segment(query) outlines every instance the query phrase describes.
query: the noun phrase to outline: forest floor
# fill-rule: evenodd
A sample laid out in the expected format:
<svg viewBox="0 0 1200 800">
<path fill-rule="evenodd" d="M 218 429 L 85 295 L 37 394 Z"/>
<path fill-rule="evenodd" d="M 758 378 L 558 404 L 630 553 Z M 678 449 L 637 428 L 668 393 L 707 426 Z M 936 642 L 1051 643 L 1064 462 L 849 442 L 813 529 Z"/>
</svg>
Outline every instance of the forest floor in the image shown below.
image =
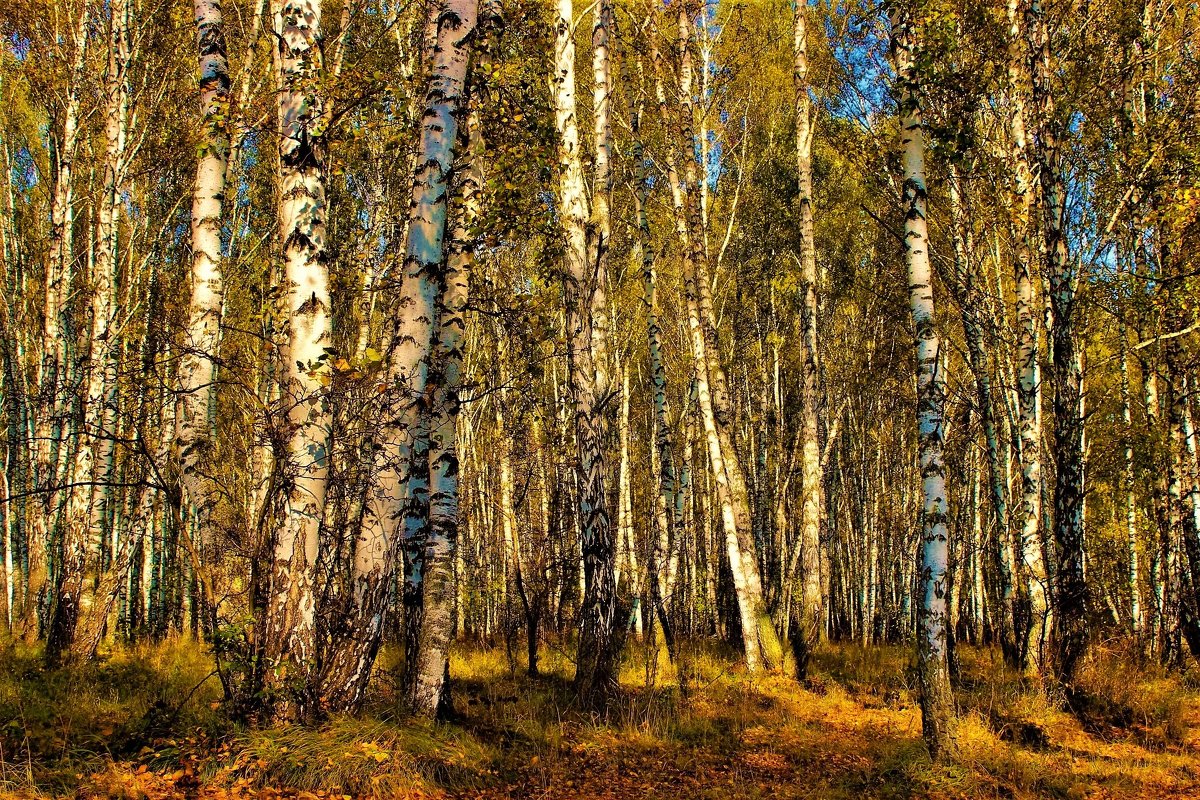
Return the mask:
<svg viewBox="0 0 1200 800">
<path fill-rule="evenodd" d="M 458 721 L 439 725 L 416 724 L 392 714 L 391 663 L 384 657 L 370 708 L 359 717 L 333 719 L 316 728 L 247 729 L 226 720 L 209 660 L 193 641 L 115 651 L 94 665 L 50 673 L 39 670 L 36 653 L 0 644 L 0 798 L 338 798 L 547 798 L 686 798 L 1200 798 L 1200 672 L 1169 675 L 1102 650 L 1087 664 L 1082 682 L 1091 700 L 1081 716 L 1064 713 L 1004 668 L 993 651 L 961 648 L 959 751 L 950 765 L 932 765 L 923 747 L 908 648 L 829 646 L 816 660 L 813 679 L 804 687 L 783 676 L 751 677 L 711 646 L 687 646 L 675 667 L 646 648 L 631 648 L 622 673 L 622 695 L 604 719 L 579 712 L 570 701 L 571 662 L 562 651 L 544 650 L 541 677 L 528 677 L 500 651 L 467 650 L 453 657 Z"/>
</svg>

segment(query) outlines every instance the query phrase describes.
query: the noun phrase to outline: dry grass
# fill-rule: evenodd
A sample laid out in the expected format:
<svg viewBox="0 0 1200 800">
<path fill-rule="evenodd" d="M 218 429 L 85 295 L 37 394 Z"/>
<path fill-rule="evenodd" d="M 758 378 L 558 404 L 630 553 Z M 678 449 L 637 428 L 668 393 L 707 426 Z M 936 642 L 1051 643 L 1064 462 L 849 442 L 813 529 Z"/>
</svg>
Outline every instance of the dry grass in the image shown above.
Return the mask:
<svg viewBox="0 0 1200 800">
<path fill-rule="evenodd" d="M 675 666 L 654 648 L 632 646 L 622 667 L 622 694 L 604 718 L 582 712 L 571 702 L 569 654 L 554 648 L 545 650 L 538 679 L 513 672 L 502 652 L 466 649 L 453 656 L 458 722 L 441 725 L 419 725 L 394 715 L 394 657 L 385 652 L 369 709 L 357 718 L 335 718 L 316 728 L 244 729 L 222 718 L 206 661 L 193 643 L 179 642 L 114 654 L 107 662 L 72 672 L 42 675 L 30 653 L 9 650 L 0 685 L 0 718 L 21 720 L 1 728 L 0 795 L 165 798 L 316 797 L 643 798 L 1086 798 L 1192 798 L 1200 796 L 1200 695 L 1183 680 L 1140 664 L 1117 650 L 1099 649 L 1084 670 L 1081 685 L 1087 697 L 1103 697 L 1080 722 L 1003 668 L 994 653 L 964 649 L 957 756 L 950 765 L 932 765 L 924 753 L 907 649 L 832 646 L 817 655 L 813 680 L 805 688 L 780 675 L 749 676 L 721 648 L 690 642 Z"/>
</svg>

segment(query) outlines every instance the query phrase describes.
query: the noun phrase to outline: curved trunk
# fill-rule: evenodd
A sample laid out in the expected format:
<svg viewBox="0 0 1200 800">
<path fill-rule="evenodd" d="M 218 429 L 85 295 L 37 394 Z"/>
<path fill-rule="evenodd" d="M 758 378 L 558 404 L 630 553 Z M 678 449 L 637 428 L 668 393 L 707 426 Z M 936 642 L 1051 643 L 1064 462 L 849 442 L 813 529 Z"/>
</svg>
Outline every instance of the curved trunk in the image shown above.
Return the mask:
<svg viewBox="0 0 1200 800">
<path fill-rule="evenodd" d="M 752 529 L 748 493 L 729 429 L 731 410 L 726 378 L 720 363 L 714 312 L 695 189 L 698 184 L 694 150 L 690 41 L 691 17 L 682 3 L 678 15 L 679 92 L 680 106 L 677 114 L 671 114 L 667 105 L 664 77 L 666 70 L 655 40 L 657 33 L 653 12 L 649 20 L 651 54 L 655 70 L 656 93 L 665 129 L 669 132 L 666 158 L 677 232 L 683 251 L 683 277 L 698 404 L 705 435 L 742 630 L 742 641 L 748 668 L 753 671 L 765 665 L 779 665 L 782 655 L 777 634 L 764 601 Z M 676 141 L 684 148 L 684 170 L 681 176 Z"/>
<path fill-rule="evenodd" d="M 411 613 L 413 600 L 422 596 L 430 507 L 430 416 L 421 403 L 430 388 L 431 357 L 439 326 L 438 294 L 444 282 L 443 261 L 446 251 L 449 183 L 461 118 L 466 112 L 465 96 L 470 40 L 475 29 L 477 4 L 474 0 L 444 0 L 428 5 L 430 71 L 412 192 L 404 268 L 388 339 L 385 376 L 380 383 L 388 387 L 378 399 L 384 420 L 376 446 L 365 516 L 356 538 L 350 605 L 344 623 L 345 629 L 322 677 L 325 702 L 333 710 L 354 710 L 361 702 L 380 642 L 389 591 L 403 547 L 407 554 L 405 595 Z M 440 695 L 430 707 L 431 680 L 422 676 L 420 649 L 422 621 L 411 619 L 412 648 L 406 657 L 405 698 L 415 712 L 434 715 Z M 438 558 L 452 564 L 453 536 L 445 517 L 452 499 L 441 485 Z M 453 583 L 439 572 L 435 607 L 452 597 Z M 439 480 L 445 480 L 452 452 L 440 449 Z M 466 302 L 457 286 L 454 296 L 442 299 L 456 308 Z M 457 347 L 451 335 L 454 314 L 448 311 L 446 342 Z M 443 649 L 438 633 L 430 640 L 434 656 Z M 429 624 L 442 625 L 440 611 Z"/>
</svg>

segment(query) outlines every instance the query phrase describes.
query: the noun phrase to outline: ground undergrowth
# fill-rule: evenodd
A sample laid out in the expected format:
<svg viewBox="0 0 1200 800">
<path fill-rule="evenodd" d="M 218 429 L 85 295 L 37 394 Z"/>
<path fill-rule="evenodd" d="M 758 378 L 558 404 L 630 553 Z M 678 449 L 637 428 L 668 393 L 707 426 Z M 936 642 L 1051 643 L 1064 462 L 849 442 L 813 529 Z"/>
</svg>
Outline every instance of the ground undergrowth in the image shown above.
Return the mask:
<svg viewBox="0 0 1200 800">
<path fill-rule="evenodd" d="M 933 765 L 924 753 L 908 648 L 831 645 L 816 657 L 811 679 L 804 686 L 782 675 L 749 676 L 719 646 L 685 644 L 677 664 L 646 647 L 632 646 L 623 665 L 621 694 L 604 717 L 583 712 L 572 703 L 569 681 L 573 667 L 564 651 L 548 647 L 541 656 L 542 675 L 530 678 L 500 650 L 464 648 L 452 658 L 457 719 L 436 726 L 414 722 L 395 712 L 394 661 L 384 655 L 366 711 L 311 727 L 248 728 L 231 721 L 220 702 L 220 687 L 204 649 L 189 639 L 113 651 L 95 664 L 47 673 L 41 670 L 36 652 L 8 644 L 0 654 L 0 796 L 16 798 L 429 798 L 684 798 L 1200 798 L 1200 694 L 1195 673 L 1169 674 L 1114 647 L 1098 647 L 1085 667 L 1075 714 L 1004 667 L 997 652 L 960 648 L 958 753 L 950 764 Z"/>
</svg>

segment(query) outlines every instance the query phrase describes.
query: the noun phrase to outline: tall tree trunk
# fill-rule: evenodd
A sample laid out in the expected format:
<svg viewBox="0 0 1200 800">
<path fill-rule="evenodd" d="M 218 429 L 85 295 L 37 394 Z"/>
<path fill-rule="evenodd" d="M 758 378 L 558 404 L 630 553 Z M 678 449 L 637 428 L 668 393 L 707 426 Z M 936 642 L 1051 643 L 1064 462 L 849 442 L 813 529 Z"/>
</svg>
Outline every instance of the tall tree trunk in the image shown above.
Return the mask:
<svg viewBox="0 0 1200 800">
<path fill-rule="evenodd" d="M 1122 420 L 1123 457 L 1121 478 L 1125 509 L 1126 542 L 1128 562 L 1127 580 L 1130 599 L 1129 609 L 1132 633 L 1139 638 L 1143 634 L 1145 626 L 1141 597 L 1138 544 L 1137 503 L 1135 489 L 1134 432 L 1129 374 L 1128 333 L 1124 318 L 1124 310 L 1118 310 L 1122 316 L 1119 322 L 1119 373 Z"/>
<path fill-rule="evenodd" d="M 736 544 L 740 554 L 736 560 L 742 572 L 744 615 L 753 621 L 750 631 L 757 641 L 762 661 L 768 667 L 781 665 L 782 652 L 778 636 L 764 600 L 757 549 L 752 530 L 752 518 L 745 476 L 736 448 L 733 431 L 734 420 L 731 395 L 726 374 L 720 358 L 720 347 L 707 253 L 704 243 L 704 223 L 692 191 L 686 194 L 691 221 L 693 258 L 702 332 L 704 336 L 713 410 L 723 463 L 732 497 L 736 524 Z M 698 6 L 683 1 L 677 10 L 680 121 L 682 141 L 688 155 L 684 160 L 684 176 L 688 187 L 699 187 L 706 177 L 699 175 L 697 161 L 692 155 L 698 149 L 694 129 L 692 53 L 690 44 Z"/>
<path fill-rule="evenodd" d="M 390 588 L 403 547 L 408 551 L 405 593 L 421 593 L 430 511 L 430 420 L 424 401 L 430 390 L 431 357 L 436 339 L 454 348 L 455 309 L 465 302 L 464 287 L 455 276 L 453 293 L 438 300 L 443 283 L 451 173 L 461 118 L 467 113 L 465 94 L 470 42 L 476 25 L 476 0 L 438 0 L 427 8 L 429 74 L 413 184 L 403 273 L 398 284 L 376 288 L 398 290 L 387 342 L 385 385 L 393 387 L 378 399 L 384 420 L 377 443 L 365 517 L 357 533 L 350 602 L 344 629 L 322 678 L 322 698 L 330 709 L 353 710 L 361 703 L 380 642 Z M 413 647 L 406 655 L 405 696 L 412 711 L 433 716 L 442 696 L 441 676 L 435 681 L 423 673 L 445 653 L 438 627 L 443 594 L 452 597 L 453 586 L 440 577 L 432 598 L 438 611 L 426 635 L 432 656 L 420 655 L 422 620 L 412 620 Z M 450 497 L 448 484 L 452 442 L 443 439 L 436 471 L 440 485 L 437 559 L 452 558 L 455 532 L 449 529 Z M 454 399 L 445 396 L 448 411 Z"/>
<path fill-rule="evenodd" d="M 800 235 L 802 374 L 802 500 L 800 530 L 800 544 L 802 583 L 795 649 L 797 660 L 796 669 L 798 678 L 805 679 L 812 651 L 821 639 L 823 616 L 820 571 L 820 550 L 821 504 L 824 475 L 820 455 L 819 428 L 820 380 L 818 324 L 817 275 L 813 226 L 812 165 L 811 153 L 813 120 L 809 95 L 807 41 L 807 2 L 797 2 L 794 9 L 793 77 L 796 101 L 796 138 Z"/>
<path fill-rule="evenodd" d="M 1066 188 L 1060 144 L 1061 128 L 1053 94 L 1050 38 L 1040 0 L 1031 0 L 1029 8 L 1030 74 L 1037 121 L 1036 154 L 1044 232 L 1041 264 L 1050 286 L 1050 306 L 1053 313 L 1052 348 L 1055 477 L 1053 495 L 1057 579 L 1054 616 L 1055 670 L 1058 681 L 1070 691 L 1078 663 L 1086 649 L 1089 637 L 1087 615 L 1088 588 L 1085 582 L 1083 418 L 1082 409 L 1082 364 L 1075 315 L 1075 302 L 1079 267 L 1070 261 L 1066 235 Z"/>
<path fill-rule="evenodd" d="M 1018 379 L 1017 384 L 1022 496 L 1019 518 L 1021 552 L 1029 610 L 1022 655 L 1025 671 L 1038 677 L 1044 672 L 1050 631 L 1052 627 L 1048 580 L 1040 532 L 1042 483 L 1041 468 L 1041 391 L 1036 299 L 1037 294 L 1032 267 L 1032 248 L 1030 243 L 1033 233 L 1031 214 L 1033 200 L 1024 113 L 1025 51 L 1017 0 L 1008 0 L 1006 7 L 1009 30 L 1007 66 L 1014 187 L 1014 226 L 1016 230 L 1016 252 L 1014 261 L 1016 290 Z"/>
<path fill-rule="evenodd" d="M 278 216 L 287 303 L 287 337 L 280 360 L 283 370 L 283 394 L 281 400 L 280 469 L 282 509 L 274 526 L 270 574 L 263 633 L 268 699 L 279 719 L 300 718 L 312 710 L 310 678 L 317 661 L 315 571 L 329 467 L 331 420 L 325 388 L 330 379 L 329 355 L 331 314 L 326 245 L 326 147 L 321 88 L 321 0 L 273 0 L 273 28 L 277 43 L 279 154 Z"/>
<path fill-rule="evenodd" d="M 434 344 L 431 415 L 429 533 L 424 556 L 424 603 L 418 639 L 417 671 L 411 705 L 417 714 L 430 718 L 448 708 L 448 651 L 454 627 L 454 561 L 458 546 L 459 466 L 457 434 L 463 367 L 465 312 L 474 248 L 472 232 L 478 218 L 482 184 L 482 150 L 478 134 L 479 120 L 468 120 L 459 130 L 459 139 L 468 142 L 461 165 L 455 167 L 458 174 L 458 209 L 447 254 L 438 312 L 437 340 Z M 460 14 L 459 22 L 468 32 L 475 24 L 476 2 L 459 2 L 454 11 Z"/>
<path fill-rule="evenodd" d="M 126 0 L 114 0 L 110 5 L 108 63 L 105 78 L 105 151 L 101 192 L 97 204 L 96 261 L 89 272 L 90 292 L 90 337 L 82 367 L 86 389 L 82 397 L 84 430 L 73 466 L 82 484 L 70 491 L 66 525 L 55 599 L 45 653 L 47 663 L 56 664 L 74 645 L 88 563 L 88 554 L 94 535 L 104 551 L 114 466 L 118 391 L 117 376 L 119 353 L 116 325 L 120 263 L 118 251 L 120 186 L 123 180 L 129 100 L 128 68 L 130 59 L 129 10 Z M 104 570 L 103 559 L 96 559 L 96 570 Z"/>
<path fill-rule="evenodd" d="M 908 269 L 910 308 L 916 335 L 918 457 L 923 486 L 918 576 L 921 599 L 917 614 L 917 664 L 920 683 L 923 733 L 932 758 L 938 760 L 949 755 L 955 713 L 949 678 L 948 650 L 949 624 L 948 602 L 949 556 L 947 520 L 948 506 L 943 455 L 945 379 L 935 321 L 926 214 L 925 143 L 920 81 L 914 50 L 916 43 L 912 20 L 906 10 L 892 6 L 892 44 L 898 82 L 905 207 L 905 258 Z"/>
<path fill-rule="evenodd" d="M 1185 377 L 1179 381 L 1179 438 L 1182 449 L 1182 462 L 1179 471 L 1183 483 L 1180 501 L 1181 536 L 1188 561 L 1188 570 L 1184 575 L 1184 583 L 1191 591 L 1191 597 L 1181 602 L 1182 632 L 1194 657 L 1200 658 L 1200 458 L 1191 407 L 1190 381 Z"/>
<path fill-rule="evenodd" d="M 955 286 L 960 295 L 961 312 L 970 368 L 974 377 L 988 463 L 989 487 L 996 523 L 997 546 L 993 549 L 999 582 L 997 597 L 1000 607 L 997 615 L 1000 643 L 1005 660 L 1010 666 L 1019 667 L 1021 650 L 1017 647 L 1015 625 L 1015 555 L 1012 538 L 1008 500 L 1008 443 L 1000 441 L 996 421 L 997 416 L 987 346 L 984 339 L 984 324 L 981 316 L 985 301 L 978 279 L 961 181 L 957 168 L 951 166 L 949 191 L 954 225 L 953 242 L 955 261 Z"/>
<path fill-rule="evenodd" d="M 574 404 L 584 589 L 574 689 L 586 705 L 603 706 L 616 685 L 616 666 L 620 642 L 617 630 L 615 570 L 615 551 L 608 506 L 604 447 L 607 426 L 603 406 L 609 399 L 604 319 L 597 311 L 606 312 L 605 291 L 607 212 L 609 192 L 607 118 L 609 88 L 608 49 L 613 17 L 611 1 L 599 0 L 593 32 L 595 84 L 596 180 L 593 214 L 589 223 L 576 115 L 573 0 L 557 0 L 555 70 L 551 84 L 558 135 L 559 183 L 559 212 L 565 243 L 564 298 L 568 344 L 568 381 Z"/>
<path fill-rule="evenodd" d="M 635 172 L 634 208 L 638 232 L 637 247 L 640 251 L 644 284 L 643 302 L 646 314 L 651 383 L 654 391 L 653 422 L 653 453 L 656 457 L 658 489 L 655 507 L 659 533 L 658 545 L 650 547 L 654 561 L 649 566 L 652 613 L 658 614 L 670 655 L 674 658 L 674 632 L 667 608 L 674 585 L 677 546 L 678 538 L 683 535 L 684 493 L 676 474 L 665 366 L 663 356 L 662 335 L 657 290 L 656 256 L 653 246 L 647 208 L 651 186 L 648 179 L 641 135 L 643 102 L 640 92 L 631 104 L 632 156 Z M 667 558 L 667 572 L 663 576 L 660 556 Z"/>
<path fill-rule="evenodd" d="M 67 378 L 67 341 L 75 335 L 68 310 L 75 280 L 74 235 L 74 163 L 78 145 L 80 98 L 83 87 L 90 4 L 81 1 L 71 43 L 74 55 L 63 115 L 63 130 L 54 141 L 56 161 L 51 202 L 49 244 L 45 270 L 44 326 L 42 332 L 42 355 L 37 376 L 39 399 L 35 411 L 33 456 L 34 484 L 40 494 L 30 508 L 29 519 L 28 570 L 24 603 L 24 632 L 26 641 L 31 642 L 49 622 L 45 617 L 54 600 L 46 595 L 55 518 L 59 503 L 59 453 L 67 449 L 63 443 L 63 420 L 70 402 L 60 391 Z"/>
<path fill-rule="evenodd" d="M 191 214 L 192 264 L 188 328 L 179 368 L 178 405 L 175 418 L 174 464 L 182 493 L 179 500 L 202 546 L 209 542 L 209 521 L 214 499 L 206 490 L 203 469 L 214 453 L 211 432 L 224 287 L 221 269 L 221 232 L 223 221 L 223 206 L 231 142 L 229 126 L 230 84 L 221 0 L 195 0 L 201 119 L 199 125 L 201 140 Z"/>
<path fill-rule="evenodd" d="M 667 178 L 671 188 L 677 234 L 683 250 L 683 281 L 688 313 L 687 321 L 695 372 L 694 386 L 708 451 L 712 477 L 735 593 L 744 652 L 748 668 L 754 672 L 773 659 L 776 664 L 781 655 L 778 638 L 763 599 L 745 484 L 740 469 L 727 426 L 730 420 L 729 395 L 717 348 L 711 292 L 708 281 L 696 194 L 697 179 L 692 121 L 690 40 L 691 16 L 682 3 L 678 15 L 678 46 L 680 61 L 680 106 L 676 115 L 669 111 L 665 86 L 666 69 L 658 45 L 654 11 L 650 12 L 648 29 L 651 55 L 654 64 L 656 93 L 665 129 L 669 132 L 666 147 Z M 685 171 L 680 175 L 678 146 L 682 146 Z"/>
</svg>

